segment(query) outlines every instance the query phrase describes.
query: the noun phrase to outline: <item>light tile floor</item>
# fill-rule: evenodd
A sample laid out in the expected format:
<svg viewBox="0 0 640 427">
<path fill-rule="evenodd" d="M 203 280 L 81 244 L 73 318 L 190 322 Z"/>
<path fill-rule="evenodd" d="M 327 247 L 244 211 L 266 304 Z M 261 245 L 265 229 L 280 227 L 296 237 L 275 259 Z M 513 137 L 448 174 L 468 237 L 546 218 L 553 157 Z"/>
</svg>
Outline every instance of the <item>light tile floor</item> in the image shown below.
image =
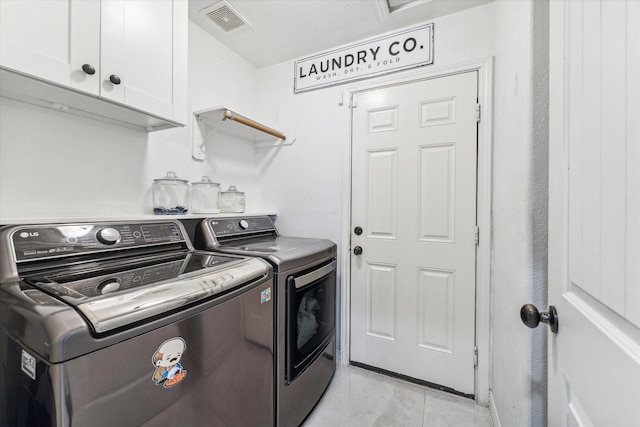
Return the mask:
<svg viewBox="0 0 640 427">
<path fill-rule="evenodd" d="M 476 404 L 473 400 L 390 377 L 352 366 L 339 365 L 335 375 L 325 394 L 312 413 L 303 424 L 304 427 L 393 427 L 397 426 L 408 427 L 447 427 L 451 426 L 462 427 L 489 427 L 493 426 L 489 410 Z"/>
</svg>

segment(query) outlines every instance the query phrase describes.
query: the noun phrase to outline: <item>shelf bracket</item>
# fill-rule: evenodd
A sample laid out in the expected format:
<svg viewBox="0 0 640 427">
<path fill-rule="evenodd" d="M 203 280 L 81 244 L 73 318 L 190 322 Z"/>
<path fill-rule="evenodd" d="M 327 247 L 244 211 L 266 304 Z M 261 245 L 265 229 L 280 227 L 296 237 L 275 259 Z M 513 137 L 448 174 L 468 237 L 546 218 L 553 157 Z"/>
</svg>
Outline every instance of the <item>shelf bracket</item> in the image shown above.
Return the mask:
<svg viewBox="0 0 640 427">
<path fill-rule="evenodd" d="M 192 157 L 197 160 L 205 160 L 206 156 L 206 147 L 205 147 L 207 136 L 207 129 L 208 125 L 202 120 L 198 114 L 194 113 L 193 119 L 192 134 Z M 218 125 L 213 128 L 213 131 L 217 130 Z"/>
<path fill-rule="evenodd" d="M 230 135 L 254 142 L 257 147 L 273 147 L 293 144 L 296 138 L 294 133 L 290 133 L 289 136 L 224 107 L 218 107 L 216 108 L 194 112 L 193 119 L 192 154 L 193 159 L 204 160 L 206 156 L 206 150 L 205 146 L 208 134 L 214 132 L 226 133 Z"/>
</svg>

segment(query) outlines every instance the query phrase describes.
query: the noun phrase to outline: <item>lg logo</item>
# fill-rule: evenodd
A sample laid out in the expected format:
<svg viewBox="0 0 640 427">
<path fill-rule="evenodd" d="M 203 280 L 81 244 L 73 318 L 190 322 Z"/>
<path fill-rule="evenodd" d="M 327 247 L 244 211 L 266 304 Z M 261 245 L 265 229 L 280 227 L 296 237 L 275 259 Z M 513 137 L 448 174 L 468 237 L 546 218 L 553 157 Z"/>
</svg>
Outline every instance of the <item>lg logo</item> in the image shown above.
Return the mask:
<svg viewBox="0 0 640 427">
<path fill-rule="evenodd" d="M 39 235 L 39 233 L 37 232 L 21 232 L 20 235 L 20 237 L 24 238 L 33 237 L 38 237 Z"/>
</svg>

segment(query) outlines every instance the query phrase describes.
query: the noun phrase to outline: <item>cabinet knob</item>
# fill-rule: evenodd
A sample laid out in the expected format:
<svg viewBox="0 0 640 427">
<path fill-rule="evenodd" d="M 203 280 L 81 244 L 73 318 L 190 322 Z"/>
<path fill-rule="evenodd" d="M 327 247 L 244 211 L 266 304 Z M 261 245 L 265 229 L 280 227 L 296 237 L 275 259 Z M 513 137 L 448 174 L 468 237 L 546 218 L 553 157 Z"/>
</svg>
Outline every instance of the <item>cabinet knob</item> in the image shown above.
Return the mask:
<svg viewBox="0 0 640 427">
<path fill-rule="evenodd" d="M 90 64 L 83 64 L 82 66 L 82 70 L 88 75 L 94 75 L 96 71 L 94 67 Z"/>
<path fill-rule="evenodd" d="M 109 80 L 115 85 L 119 85 L 121 82 L 121 80 L 117 75 L 113 74 L 114 75 L 110 75 Z"/>
</svg>

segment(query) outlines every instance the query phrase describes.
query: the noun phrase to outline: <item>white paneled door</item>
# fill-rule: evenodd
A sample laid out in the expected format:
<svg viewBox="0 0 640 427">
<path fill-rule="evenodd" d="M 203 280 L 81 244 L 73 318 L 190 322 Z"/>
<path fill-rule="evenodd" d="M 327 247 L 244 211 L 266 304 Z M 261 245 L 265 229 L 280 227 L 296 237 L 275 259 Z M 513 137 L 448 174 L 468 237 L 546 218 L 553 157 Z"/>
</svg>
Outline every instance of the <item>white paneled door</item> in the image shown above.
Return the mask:
<svg viewBox="0 0 640 427">
<path fill-rule="evenodd" d="M 353 94 L 352 126 L 351 319 L 351 361 L 452 388 L 463 393 L 474 393 L 476 218 L 477 98 L 477 71 L 361 92 Z"/>
<path fill-rule="evenodd" d="M 549 303 L 557 308 L 559 326 L 557 334 L 549 333 L 549 426 L 638 426 L 640 421 L 640 28 L 640 2 L 633 1 L 550 2 L 550 146 Z"/>
</svg>

